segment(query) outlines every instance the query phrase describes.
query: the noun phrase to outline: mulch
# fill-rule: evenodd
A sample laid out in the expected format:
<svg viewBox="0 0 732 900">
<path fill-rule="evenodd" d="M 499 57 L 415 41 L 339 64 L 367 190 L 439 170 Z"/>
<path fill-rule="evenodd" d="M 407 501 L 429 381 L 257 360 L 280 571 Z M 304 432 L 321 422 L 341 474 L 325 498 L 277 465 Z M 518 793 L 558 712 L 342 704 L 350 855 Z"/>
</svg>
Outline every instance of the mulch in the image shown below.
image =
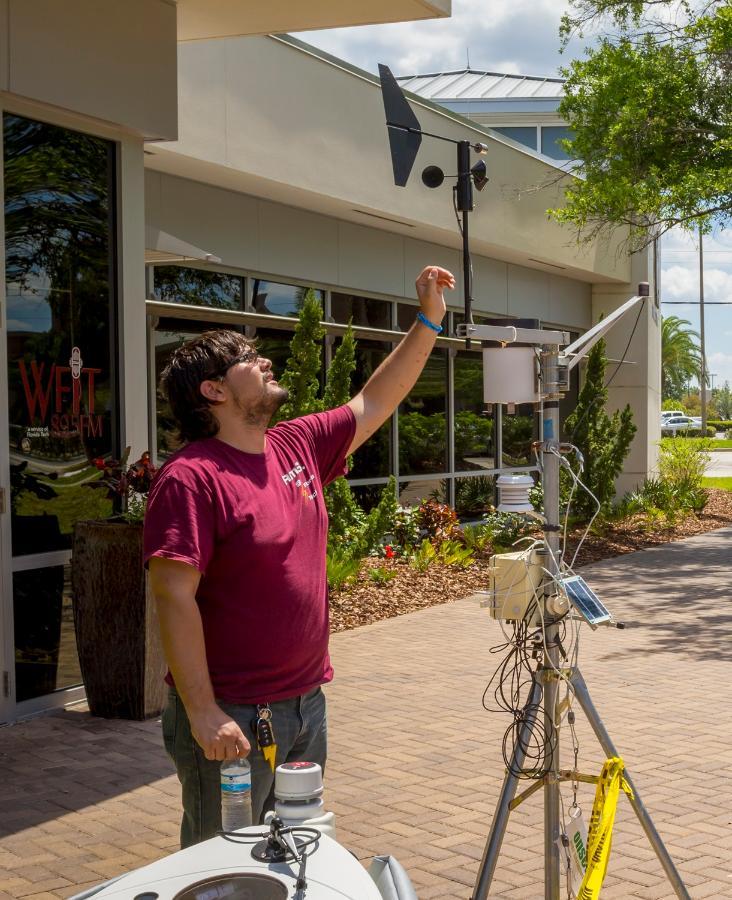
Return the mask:
<svg viewBox="0 0 732 900">
<path fill-rule="evenodd" d="M 331 632 L 338 632 L 463 598 L 477 591 L 486 590 L 488 582 L 489 554 L 485 553 L 466 568 L 433 564 L 420 573 L 402 559 L 385 559 L 369 558 L 364 560 L 356 581 L 340 590 L 331 592 L 330 601 Z M 576 567 L 732 525 L 732 492 L 718 489 L 708 489 L 708 504 L 701 514 L 689 514 L 672 524 L 652 522 L 642 515 L 636 515 L 617 522 L 604 523 L 601 533 L 589 532 L 576 559 Z M 582 527 L 568 534 L 566 559 L 571 560 L 576 547 L 584 532 Z M 394 578 L 383 584 L 376 583 L 368 573 L 375 568 L 394 572 Z"/>
</svg>

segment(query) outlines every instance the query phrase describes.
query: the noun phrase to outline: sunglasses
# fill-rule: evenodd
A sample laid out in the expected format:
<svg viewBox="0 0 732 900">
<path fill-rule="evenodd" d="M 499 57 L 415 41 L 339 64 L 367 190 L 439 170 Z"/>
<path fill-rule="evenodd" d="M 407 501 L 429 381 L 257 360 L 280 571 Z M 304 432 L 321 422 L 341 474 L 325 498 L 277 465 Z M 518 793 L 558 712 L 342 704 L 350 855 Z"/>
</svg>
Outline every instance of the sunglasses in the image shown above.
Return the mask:
<svg viewBox="0 0 732 900">
<path fill-rule="evenodd" d="M 259 353 L 253 349 L 249 349 L 244 353 L 229 361 L 217 374 L 211 377 L 221 380 L 225 378 L 230 368 L 241 363 L 251 363 L 256 362 L 259 358 Z"/>
</svg>

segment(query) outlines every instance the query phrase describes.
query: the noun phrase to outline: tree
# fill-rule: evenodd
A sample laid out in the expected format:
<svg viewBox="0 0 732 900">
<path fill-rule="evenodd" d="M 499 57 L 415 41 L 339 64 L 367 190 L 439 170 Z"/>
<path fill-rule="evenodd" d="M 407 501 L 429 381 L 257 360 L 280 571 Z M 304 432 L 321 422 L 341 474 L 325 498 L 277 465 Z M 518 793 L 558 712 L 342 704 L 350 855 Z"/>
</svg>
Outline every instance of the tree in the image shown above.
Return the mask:
<svg viewBox="0 0 732 900">
<path fill-rule="evenodd" d="M 698 342 L 699 334 L 690 328 L 690 321 L 673 316 L 663 316 L 661 334 L 662 398 L 680 400 L 685 391 L 688 381 L 693 378 L 699 378 L 702 366 L 701 352 Z"/>
<path fill-rule="evenodd" d="M 584 458 L 584 470 L 580 477 L 583 482 L 595 496 L 604 510 L 608 507 L 615 495 L 614 481 L 620 473 L 637 428 L 633 422 L 633 416 L 629 404 L 621 411 L 616 411 L 611 418 L 604 409 L 609 394 L 605 382 L 606 357 L 604 339 L 596 343 L 587 356 L 587 369 L 577 405 L 565 422 L 564 430 L 568 441 L 577 446 Z M 575 513 L 588 518 L 595 512 L 596 504 L 586 491 L 578 488 L 573 499 L 572 506 Z"/>
<path fill-rule="evenodd" d="M 572 0 L 572 11 L 563 19 L 562 36 L 565 45 L 572 35 L 605 23 L 615 27 L 614 34 L 603 33 L 582 59 L 572 61 L 562 72 L 566 79 L 565 96 L 559 108 L 575 136 L 564 145 L 577 164 L 576 173 L 581 176 L 567 188 L 565 207 L 550 211 L 560 221 L 575 225 L 586 241 L 619 225 L 630 226 L 630 248 L 641 248 L 677 224 L 710 231 L 713 223 L 724 224 L 732 215 L 732 7 L 726 0 Z"/>
<path fill-rule="evenodd" d="M 279 383 L 288 389 L 290 396 L 279 412 L 278 421 L 338 407 L 347 402 L 351 394 L 351 379 L 356 363 L 356 344 L 350 324 L 334 354 L 327 372 L 321 399 L 320 376 L 322 369 L 322 340 L 325 332 L 321 322 L 323 312 L 320 300 L 314 291 L 308 290 L 303 295 L 289 357 Z M 374 548 L 393 523 L 397 507 L 395 478 L 391 478 L 383 490 L 378 504 L 367 515 L 359 506 L 345 477 L 339 477 L 325 488 L 325 500 L 329 516 L 329 544 L 337 540 L 341 558 L 364 556 Z"/>
<path fill-rule="evenodd" d="M 725 380 L 723 387 L 715 389 L 713 392 L 716 411 L 718 417 L 723 420 L 728 420 L 732 419 L 732 393 L 729 382 Z"/>
<path fill-rule="evenodd" d="M 279 411 L 278 420 L 284 420 L 323 410 L 323 401 L 319 398 L 321 367 L 321 343 L 325 333 L 321 324 L 322 310 L 320 300 L 311 289 L 305 293 L 297 324 L 290 346 L 290 355 L 279 383 L 289 391 L 289 398 Z"/>
</svg>

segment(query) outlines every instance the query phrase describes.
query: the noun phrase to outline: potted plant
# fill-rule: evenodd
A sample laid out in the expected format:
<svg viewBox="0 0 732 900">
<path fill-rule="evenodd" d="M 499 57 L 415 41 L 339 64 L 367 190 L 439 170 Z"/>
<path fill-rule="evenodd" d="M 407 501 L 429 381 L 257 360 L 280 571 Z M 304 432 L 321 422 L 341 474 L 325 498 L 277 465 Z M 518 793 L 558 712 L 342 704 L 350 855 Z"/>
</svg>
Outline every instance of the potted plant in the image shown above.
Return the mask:
<svg viewBox="0 0 732 900">
<path fill-rule="evenodd" d="M 92 485 L 106 491 L 119 511 L 109 519 L 78 521 L 74 525 L 72 571 L 72 589 L 75 627 L 80 666 L 91 713 L 97 716 L 140 720 L 158 714 L 163 706 L 165 687 L 163 680 L 166 669 L 146 572 L 143 566 L 142 528 L 148 492 L 155 470 L 147 452 L 135 462 L 128 465 L 129 451 L 128 447 L 120 460 L 92 459 L 92 464 L 103 474 Z"/>
</svg>

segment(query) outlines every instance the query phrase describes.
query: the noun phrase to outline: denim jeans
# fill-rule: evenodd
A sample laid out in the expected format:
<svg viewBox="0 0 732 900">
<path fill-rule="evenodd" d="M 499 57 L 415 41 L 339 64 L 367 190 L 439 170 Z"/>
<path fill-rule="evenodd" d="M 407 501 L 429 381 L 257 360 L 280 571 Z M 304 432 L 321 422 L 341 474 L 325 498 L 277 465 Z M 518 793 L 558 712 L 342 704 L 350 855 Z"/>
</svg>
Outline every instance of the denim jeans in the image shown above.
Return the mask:
<svg viewBox="0 0 732 900">
<path fill-rule="evenodd" d="M 189 721 L 183 703 L 174 688 L 170 688 L 167 703 L 162 715 L 162 728 L 165 747 L 175 765 L 182 788 L 183 816 L 181 826 L 181 849 L 214 836 L 221 827 L 220 780 L 220 762 L 208 760 L 192 735 Z M 325 769 L 327 750 L 327 728 L 325 698 L 320 687 L 307 694 L 271 704 L 273 730 L 277 746 L 276 764 L 295 761 L 309 761 L 318 763 Z M 252 801 L 253 823 L 261 822 L 265 813 L 274 808 L 274 776 L 269 764 L 258 749 L 252 724 L 256 717 L 256 705 L 236 705 L 218 701 L 220 707 L 235 720 L 249 741 L 252 748 L 249 757 L 252 769 Z"/>
</svg>

